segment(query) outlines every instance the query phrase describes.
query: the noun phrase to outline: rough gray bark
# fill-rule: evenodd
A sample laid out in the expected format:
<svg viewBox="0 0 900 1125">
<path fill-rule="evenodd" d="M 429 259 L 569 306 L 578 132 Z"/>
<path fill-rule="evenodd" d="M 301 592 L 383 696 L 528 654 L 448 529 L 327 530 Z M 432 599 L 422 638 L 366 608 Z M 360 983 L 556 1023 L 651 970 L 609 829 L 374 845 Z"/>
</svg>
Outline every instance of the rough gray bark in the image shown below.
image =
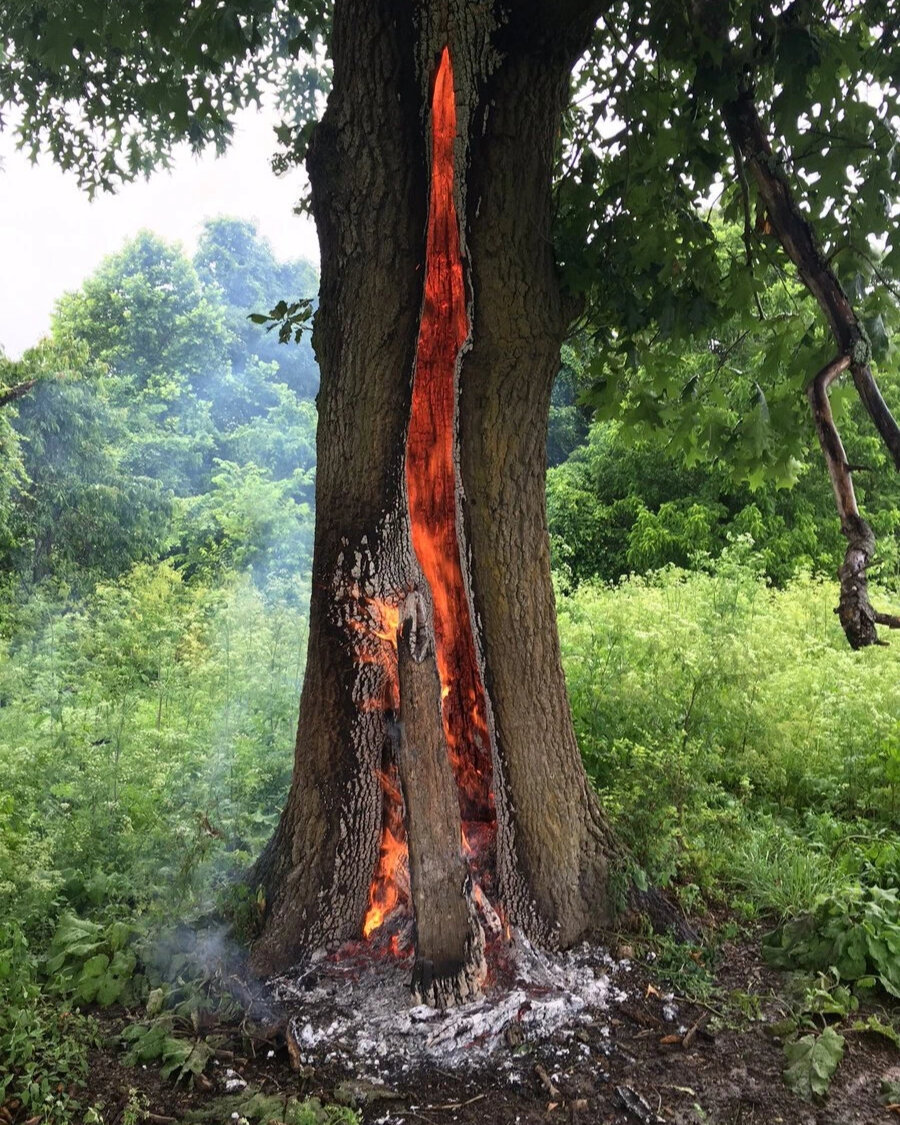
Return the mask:
<svg viewBox="0 0 900 1125">
<path fill-rule="evenodd" d="M 416 777 L 410 747 L 435 755 L 442 736 L 419 669 L 403 654 L 398 689 L 386 675 L 379 605 L 398 605 L 408 591 L 421 591 L 428 620 L 432 603 L 411 547 L 403 464 L 422 291 L 429 156 L 426 122 L 431 77 L 441 49 L 449 43 L 456 85 L 455 193 L 472 331 L 457 367 L 459 477 L 455 492 L 458 544 L 486 705 L 498 830 L 496 906 L 535 939 L 567 946 L 610 923 L 610 864 L 620 855 L 583 770 L 570 718 L 556 632 L 544 503 L 544 450 L 550 393 L 566 324 L 549 241 L 551 171 L 570 70 L 591 27 L 585 5 L 569 3 L 571 21 L 561 26 L 548 7 L 420 3 L 412 14 L 384 0 L 360 7 L 343 0 L 334 10 L 334 87 L 308 161 L 322 249 L 321 302 L 314 339 L 321 367 L 317 517 L 309 649 L 292 788 L 279 828 L 252 876 L 266 888 L 266 925 L 252 957 L 259 971 L 281 968 L 314 947 L 359 936 L 381 834 L 381 797 L 376 772 L 391 749 L 392 711 L 420 700 L 397 753 L 404 782 L 431 800 L 442 785 L 433 767 L 427 781 Z M 419 989 L 441 996 L 428 982 L 429 942 L 445 980 L 469 982 L 480 957 L 464 890 L 453 891 L 452 923 L 428 913 L 447 896 L 433 888 L 459 882 L 452 855 L 443 850 L 436 883 L 415 865 L 460 823 L 454 807 L 418 857 L 412 841 L 413 888 L 420 939 Z M 455 970 L 464 933 L 466 971 Z"/>
<path fill-rule="evenodd" d="M 266 927 L 253 952 L 253 963 L 262 973 L 286 966 L 305 951 L 360 936 L 381 835 L 382 795 L 378 778 L 387 739 L 384 712 L 364 706 L 385 690 L 378 640 L 371 640 L 372 602 L 390 599 L 410 577 L 403 485 L 404 448 L 422 283 L 427 178 L 413 27 L 396 21 L 393 5 L 385 1 L 354 10 L 340 6 L 334 19 L 334 87 L 308 159 L 312 197 L 322 253 L 320 301 L 314 340 L 321 370 L 317 447 L 316 520 L 308 649 L 298 728 L 293 784 L 277 830 L 251 877 L 265 889 Z"/>
</svg>

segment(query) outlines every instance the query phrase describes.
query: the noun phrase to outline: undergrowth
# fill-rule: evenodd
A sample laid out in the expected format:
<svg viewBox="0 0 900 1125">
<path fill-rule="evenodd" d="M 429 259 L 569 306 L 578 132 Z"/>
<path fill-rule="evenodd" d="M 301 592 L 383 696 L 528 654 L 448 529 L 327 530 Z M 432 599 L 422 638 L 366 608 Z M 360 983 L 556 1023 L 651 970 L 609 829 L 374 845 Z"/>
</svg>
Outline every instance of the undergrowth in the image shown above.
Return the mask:
<svg viewBox="0 0 900 1125">
<path fill-rule="evenodd" d="M 655 884 L 675 887 L 693 910 L 725 903 L 747 918 L 790 918 L 811 909 L 821 896 L 837 895 L 850 884 L 900 887 L 900 651 L 895 647 L 850 651 L 832 609 L 838 597 L 834 585 L 803 575 L 779 590 L 766 585 L 758 573 L 745 543 L 738 542 L 715 564 L 691 573 L 674 568 L 612 586 L 586 585 L 559 601 L 560 634 L 575 724 L 586 766 L 619 833 Z"/>
<path fill-rule="evenodd" d="M 196 1032 L 198 1014 L 226 1001 L 166 927 L 173 917 L 198 924 L 227 898 L 244 934 L 252 933 L 259 911 L 254 895 L 229 890 L 272 831 L 289 782 L 305 628 L 302 590 L 260 593 L 249 580 L 235 579 L 217 589 L 185 585 L 170 564 L 142 565 L 68 609 L 64 595 L 38 591 L 0 650 L 0 1099 L 48 1122 L 73 1121 L 89 1049 L 99 1035 L 90 1006 L 121 1002 L 140 1014 L 120 1048 L 133 1063 L 158 1062 L 176 1082 L 195 1079 L 209 1057 Z M 586 585 L 558 599 L 560 635 L 576 728 L 588 773 L 647 881 L 669 887 L 691 914 L 725 907 L 738 922 L 780 924 L 781 960 L 827 977 L 826 993 L 844 1003 L 836 988 L 897 987 L 894 965 L 900 960 L 893 892 L 900 890 L 900 656 L 897 647 L 850 652 L 832 610 L 834 586 L 803 575 L 776 591 L 762 579 L 745 544 L 738 542 L 715 563 L 690 572 L 672 568 L 612 586 Z M 713 987 L 714 949 L 697 958 L 674 948 L 662 949 L 660 968 L 685 991 L 702 998 Z M 800 1085 L 838 1054 L 836 1040 L 816 1040 L 795 1050 Z M 863 961 L 839 954 L 841 927 L 875 927 Z M 815 1029 L 797 1022 L 794 1039 L 825 1034 L 819 1012 Z"/>
</svg>

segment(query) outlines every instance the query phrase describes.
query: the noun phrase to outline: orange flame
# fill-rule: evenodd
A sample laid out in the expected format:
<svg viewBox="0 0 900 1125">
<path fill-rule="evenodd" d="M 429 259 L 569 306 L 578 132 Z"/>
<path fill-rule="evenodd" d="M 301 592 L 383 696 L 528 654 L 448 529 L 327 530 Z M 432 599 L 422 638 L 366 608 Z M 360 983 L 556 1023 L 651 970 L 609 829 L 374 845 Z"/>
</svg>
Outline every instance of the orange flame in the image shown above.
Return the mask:
<svg viewBox="0 0 900 1125">
<path fill-rule="evenodd" d="M 381 850 L 374 878 L 370 887 L 369 906 L 363 926 L 363 934 L 366 939 L 382 926 L 387 917 L 400 905 L 408 900 L 408 854 L 406 840 L 397 838 L 390 827 L 385 827 L 382 835 Z"/>
<path fill-rule="evenodd" d="M 469 332 L 457 214 L 454 197 L 454 143 L 456 135 L 456 108 L 453 73 L 448 48 L 443 50 L 436 73 L 432 98 L 432 160 L 423 309 L 420 324 L 406 456 L 406 475 L 413 547 L 432 593 L 437 663 L 441 686 L 443 725 L 458 789 L 463 828 L 461 844 L 480 882 L 489 884 L 493 868 L 496 827 L 492 788 L 492 768 L 484 692 L 479 673 L 468 598 L 462 570 L 457 523 L 457 474 L 454 452 L 456 419 L 457 359 Z M 370 890 L 370 903 L 364 924 L 364 936 L 371 936 L 408 893 L 408 857 L 402 799 L 398 786 L 380 774 L 385 797 L 385 814 L 380 856 Z M 399 612 L 382 602 L 370 602 L 366 632 L 383 643 L 366 647 L 368 658 L 381 664 L 391 688 L 385 699 L 397 700 L 396 650 Z"/>
<path fill-rule="evenodd" d="M 408 849 L 405 824 L 403 799 L 396 767 L 393 763 L 389 772 L 377 771 L 383 795 L 383 823 L 379 857 L 369 891 L 369 904 L 363 925 L 364 938 L 369 938 L 385 921 L 392 912 L 409 901 Z M 397 661 L 398 633 L 400 618 L 399 606 L 380 599 L 357 598 L 351 601 L 348 625 L 356 638 L 356 657 L 359 662 L 377 665 L 382 673 L 380 691 L 374 697 L 363 700 L 360 705 L 363 711 L 396 712 L 399 705 L 399 687 Z"/>
<path fill-rule="evenodd" d="M 436 72 L 432 103 L 432 169 L 427 242 L 424 304 L 420 326 L 407 448 L 406 473 L 414 549 L 432 593 L 438 669 L 442 687 L 442 716 L 451 761 L 458 784 L 462 820 L 494 822 L 491 761 L 484 695 L 477 663 L 468 598 L 463 577 L 457 528 L 457 474 L 454 452 L 456 420 L 456 361 L 469 329 L 454 189 L 454 143 L 456 135 L 456 109 L 453 72 L 448 48 L 444 49 Z M 491 862 L 487 854 L 481 857 L 488 866 Z"/>
</svg>

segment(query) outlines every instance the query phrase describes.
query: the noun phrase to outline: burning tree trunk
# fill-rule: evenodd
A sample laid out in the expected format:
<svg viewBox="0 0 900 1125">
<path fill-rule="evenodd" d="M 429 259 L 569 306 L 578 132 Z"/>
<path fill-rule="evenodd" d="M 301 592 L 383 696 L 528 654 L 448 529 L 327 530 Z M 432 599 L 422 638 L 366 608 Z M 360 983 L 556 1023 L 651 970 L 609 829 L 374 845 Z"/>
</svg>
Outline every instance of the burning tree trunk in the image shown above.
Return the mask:
<svg viewBox="0 0 900 1125">
<path fill-rule="evenodd" d="M 291 792 L 279 826 L 254 873 L 266 891 L 266 924 L 253 958 L 261 972 L 281 968 L 315 947 L 382 933 L 385 917 L 400 904 L 415 911 L 418 990 L 437 1004 L 471 993 L 481 971 L 481 939 L 470 898 L 476 885 L 508 922 L 547 944 L 570 944 L 611 921 L 609 866 L 617 850 L 581 766 L 569 715 L 556 635 L 544 503 L 544 448 L 550 392 L 566 322 L 556 282 L 549 233 L 553 155 L 570 69 L 590 30 L 589 5 L 524 5 L 509 12 L 486 5 L 424 3 L 402 11 L 384 0 L 368 5 L 336 4 L 333 90 L 310 152 L 309 168 L 322 251 L 322 283 L 315 338 L 320 367 L 317 510 L 309 647 Z"/>
<path fill-rule="evenodd" d="M 436 667 L 434 640 L 423 611 L 423 601 L 413 594 L 401 623 L 398 641 L 399 720 L 392 735 L 406 811 L 411 892 L 415 923 L 416 961 L 412 987 L 418 999 L 440 1007 L 476 994 L 484 972 L 483 939 L 468 893 L 468 869 L 461 853 L 461 826 L 457 792 L 441 724 L 441 686 Z"/>
</svg>

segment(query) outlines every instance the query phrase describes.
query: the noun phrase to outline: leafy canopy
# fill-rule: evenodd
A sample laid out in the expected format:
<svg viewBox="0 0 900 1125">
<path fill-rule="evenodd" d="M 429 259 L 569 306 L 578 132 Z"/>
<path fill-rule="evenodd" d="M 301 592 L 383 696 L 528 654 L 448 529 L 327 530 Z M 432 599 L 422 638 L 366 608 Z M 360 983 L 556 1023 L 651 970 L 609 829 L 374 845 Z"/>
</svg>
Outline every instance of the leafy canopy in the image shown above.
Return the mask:
<svg viewBox="0 0 900 1125">
<path fill-rule="evenodd" d="M 566 282 L 585 301 L 585 323 L 595 348 L 593 403 L 647 435 L 660 433 L 691 462 L 726 460 L 755 487 L 767 478 L 790 486 L 804 456 L 807 420 L 802 388 L 835 352 L 820 312 L 802 285 L 777 238 L 725 123 L 723 107 L 749 88 L 781 170 L 867 331 L 874 359 L 882 371 L 893 363 L 890 335 L 896 324 L 900 252 L 897 224 L 900 121 L 900 15 L 896 3 L 800 0 L 784 5 L 745 0 L 730 5 L 623 0 L 600 19 L 590 50 L 577 70 L 557 189 L 558 247 Z"/>
<path fill-rule="evenodd" d="M 582 299 L 592 349 L 593 403 L 645 432 L 664 431 L 689 462 L 729 460 L 739 477 L 757 488 L 766 478 L 791 486 L 807 453 L 804 386 L 832 352 L 821 316 L 776 240 L 725 122 L 722 108 L 742 90 L 751 89 L 778 163 L 865 326 L 876 363 L 889 365 L 900 278 L 900 245 L 895 218 L 900 202 L 900 14 L 896 0 L 739 0 L 727 6 L 707 0 L 618 0 L 600 11 L 594 37 L 576 69 L 557 171 L 556 245 L 566 287 Z M 331 7 L 308 0 L 199 0 L 188 6 L 161 0 L 74 5 L 54 1 L 19 5 L 1 20 L 0 102 L 14 108 L 17 133 L 31 150 L 47 149 L 90 190 L 114 187 L 165 160 L 174 142 L 225 145 L 235 111 L 259 97 L 264 84 L 276 81 L 289 118 L 278 131 L 284 163 L 302 156 L 328 78 L 327 35 Z M 721 384 L 726 367 L 736 375 L 726 389 Z"/>
<path fill-rule="evenodd" d="M 299 52 L 313 53 L 327 25 L 330 6 L 308 0 L 201 0 L 186 5 L 173 0 L 114 0 L 108 3 L 71 4 L 65 0 L 4 4 L 0 29 L 0 102 L 14 109 L 17 135 L 32 155 L 46 149 L 64 169 L 72 169 L 88 192 L 112 188 L 148 172 L 167 159 L 173 143 L 186 140 L 195 151 L 211 144 L 221 152 L 231 135 L 233 114 L 240 108 L 259 101 L 263 83 L 280 77 L 292 66 L 301 76 L 309 67 L 294 64 Z"/>
</svg>

